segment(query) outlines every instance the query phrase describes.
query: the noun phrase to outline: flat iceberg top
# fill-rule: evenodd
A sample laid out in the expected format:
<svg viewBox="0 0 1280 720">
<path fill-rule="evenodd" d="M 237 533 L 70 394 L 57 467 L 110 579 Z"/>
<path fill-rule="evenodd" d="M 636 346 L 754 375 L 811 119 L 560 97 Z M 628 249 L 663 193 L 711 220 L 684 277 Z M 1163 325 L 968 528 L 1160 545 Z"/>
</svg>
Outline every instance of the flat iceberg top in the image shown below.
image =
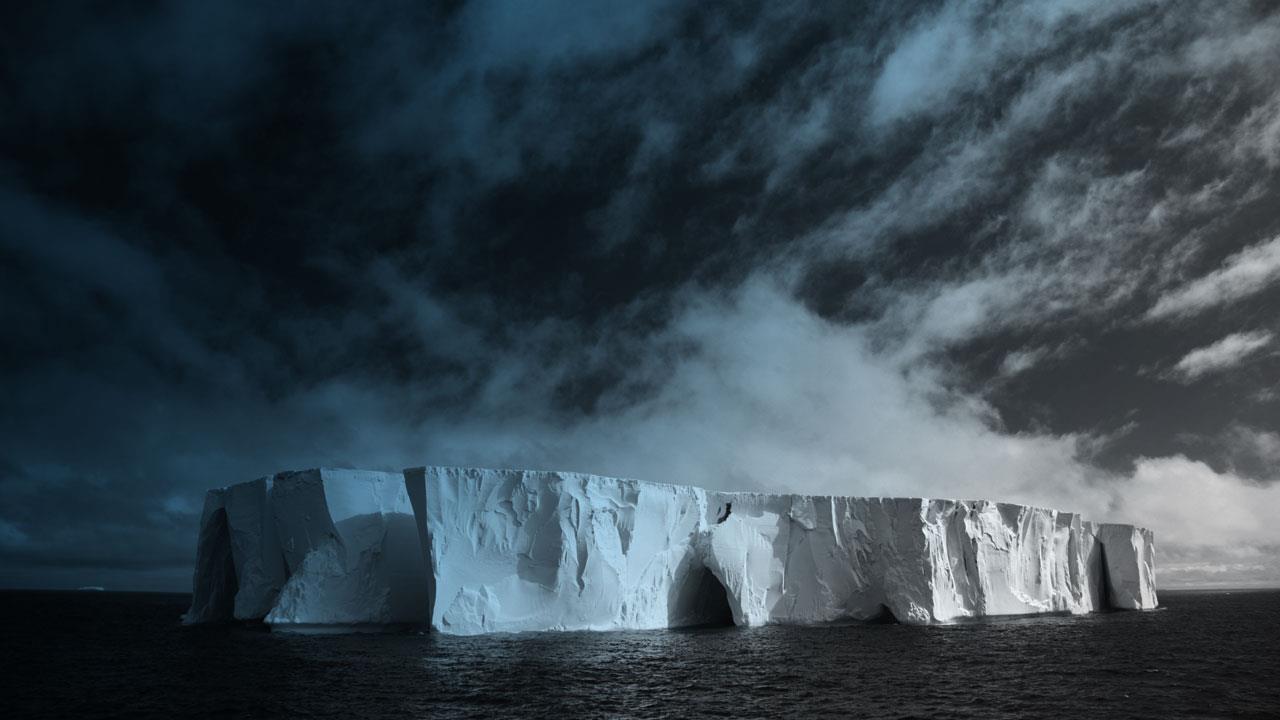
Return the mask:
<svg viewBox="0 0 1280 720">
<path fill-rule="evenodd" d="M 434 475 L 455 477 L 520 476 L 525 483 L 550 482 L 565 478 L 579 479 L 594 483 L 619 483 L 645 487 L 692 491 L 762 501 L 785 501 L 798 498 L 828 501 L 837 499 L 863 501 L 919 503 L 961 503 L 974 506 L 984 504 L 1028 509 L 1043 512 L 1063 512 L 1046 507 L 983 499 L 953 499 L 918 496 L 875 496 L 780 493 L 762 491 L 708 490 L 699 486 L 616 476 L 601 475 L 576 471 L 509 468 L 486 468 L 470 466 L 419 466 L 399 472 L 323 467 L 300 471 L 286 471 L 264 479 L 269 483 L 274 478 L 320 473 L 329 483 L 360 484 L 372 478 L 400 477 L 403 473 L 418 472 Z M 246 481 L 214 489 L 209 492 L 225 492 L 239 486 L 252 485 L 255 481 Z M 1146 530 L 1139 526 L 1130 526 L 1140 530 Z"/>
<path fill-rule="evenodd" d="M 1142 527 L 1087 522 L 1073 513 L 999 502 L 712 491 L 693 486 L 566 472 L 431 466 L 392 472 L 326 469 L 286 472 L 209 492 L 201 524 L 190 623 L 233 618 L 265 620 L 275 628 L 420 624 L 448 633 L 537 630 L 655 628 L 729 622 L 745 625 L 865 620 L 889 616 L 903 622 L 930 624 L 994 615 L 1088 612 L 1111 608 L 1155 608 L 1154 538 Z"/>
<path fill-rule="evenodd" d="M 623 483 L 654 487 L 696 491 L 712 495 L 726 496 L 763 501 L 784 501 L 799 498 L 827 501 L 839 499 L 854 501 L 918 503 L 924 505 L 932 503 L 961 503 L 973 506 L 990 505 L 1029 509 L 1039 512 L 1065 512 L 1042 506 L 1028 505 L 983 499 L 953 499 L 918 496 L 876 496 L 781 493 L 752 490 L 708 490 L 699 486 L 571 471 L 509 468 L 486 468 L 466 466 L 422 466 L 407 469 L 403 472 L 417 472 L 445 476 L 461 476 L 518 475 L 523 477 L 525 482 L 552 482 L 557 478 L 582 478 L 593 482 L 614 483 Z M 354 472 L 347 470 L 336 470 L 322 469 L 323 472 Z M 1125 526 L 1145 531 L 1144 527 L 1133 525 Z"/>
</svg>

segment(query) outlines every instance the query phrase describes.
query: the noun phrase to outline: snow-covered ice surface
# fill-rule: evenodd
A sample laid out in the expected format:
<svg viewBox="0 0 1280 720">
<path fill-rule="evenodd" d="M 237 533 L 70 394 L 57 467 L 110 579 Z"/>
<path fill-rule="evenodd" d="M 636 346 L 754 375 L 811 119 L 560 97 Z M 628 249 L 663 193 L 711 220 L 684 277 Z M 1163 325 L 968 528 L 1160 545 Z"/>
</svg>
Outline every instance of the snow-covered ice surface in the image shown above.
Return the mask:
<svg viewBox="0 0 1280 720">
<path fill-rule="evenodd" d="M 429 467 L 396 473 L 325 469 L 289 472 L 208 492 L 201 524 L 189 623 L 234 619 L 263 620 L 275 628 L 303 630 L 419 624 L 452 634 L 539 630 L 648 629 L 731 622 L 739 625 L 808 624 L 893 618 L 911 624 L 947 623 L 980 617 L 1156 608 L 1153 534 L 1135 526 L 1087 522 L 1072 513 L 1003 503 L 909 498 L 871 498 L 715 492 L 692 487 L 574 473 Z"/>
</svg>

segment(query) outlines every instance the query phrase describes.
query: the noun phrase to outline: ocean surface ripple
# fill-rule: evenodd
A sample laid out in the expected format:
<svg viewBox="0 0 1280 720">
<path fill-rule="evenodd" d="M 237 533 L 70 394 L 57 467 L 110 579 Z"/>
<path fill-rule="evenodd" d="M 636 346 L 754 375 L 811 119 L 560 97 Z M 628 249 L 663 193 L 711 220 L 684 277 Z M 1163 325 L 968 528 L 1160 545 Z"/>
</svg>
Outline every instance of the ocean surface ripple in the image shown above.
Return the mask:
<svg viewBox="0 0 1280 720">
<path fill-rule="evenodd" d="M 2 659 L 4 717 L 377 718 L 434 717 L 884 717 L 1014 718 L 1080 715 L 1111 718 L 1280 717 L 1280 591 L 1161 592 L 1161 610 L 1009 620 L 924 628 L 890 624 L 811 627 L 722 628 L 674 631 L 589 633 L 529 633 L 462 638 L 413 633 L 308 636 L 272 633 L 254 625 L 183 627 L 178 623 L 189 597 L 185 595 L 0 591 L 6 649 Z"/>
</svg>

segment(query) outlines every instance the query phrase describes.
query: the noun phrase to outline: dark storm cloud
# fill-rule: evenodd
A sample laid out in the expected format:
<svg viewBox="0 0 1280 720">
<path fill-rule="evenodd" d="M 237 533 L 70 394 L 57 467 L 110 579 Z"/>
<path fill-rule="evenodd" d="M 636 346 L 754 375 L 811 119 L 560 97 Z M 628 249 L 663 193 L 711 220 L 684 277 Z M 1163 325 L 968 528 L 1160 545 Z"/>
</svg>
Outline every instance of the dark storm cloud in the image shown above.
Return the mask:
<svg viewBox="0 0 1280 720">
<path fill-rule="evenodd" d="M 0 318 L 6 330 L 0 446 L 0 582 L 78 583 L 78 570 L 151 586 L 186 572 L 202 490 L 284 468 L 324 464 L 387 468 L 426 463 L 555 467 L 711 485 L 823 492 L 1000 497 L 1150 523 L 1174 549 L 1173 580 L 1202 580 L 1207 568 L 1249 568 L 1250 579 L 1280 576 L 1263 558 L 1280 539 L 1260 518 L 1279 506 L 1273 483 L 1277 413 L 1277 171 L 1280 167 L 1280 20 L 1270 6 L 1078 2 L 850 6 L 795 3 L 391 3 L 357 9 L 340 4 L 136 3 L 114 6 L 43 4 L 18 12 L 4 28 L 0 88 Z M 1217 519 L 1189 531 L 1206 505 Z"/>
</svg>

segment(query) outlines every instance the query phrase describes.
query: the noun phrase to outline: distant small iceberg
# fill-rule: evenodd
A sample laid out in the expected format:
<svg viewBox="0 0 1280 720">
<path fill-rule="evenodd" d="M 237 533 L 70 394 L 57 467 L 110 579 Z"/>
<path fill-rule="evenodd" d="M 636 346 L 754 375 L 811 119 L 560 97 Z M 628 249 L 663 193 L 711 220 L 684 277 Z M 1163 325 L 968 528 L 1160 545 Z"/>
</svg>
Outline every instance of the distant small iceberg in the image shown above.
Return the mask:
<svg viewBox="0 0 1280 720">
<path fill-rule="evenodd" d="M 86 592 L 104 592 L 106 587 L 100 586 L 83 586 L 78 588 L 77 587 L 77 591 Z"/>
</svg>

